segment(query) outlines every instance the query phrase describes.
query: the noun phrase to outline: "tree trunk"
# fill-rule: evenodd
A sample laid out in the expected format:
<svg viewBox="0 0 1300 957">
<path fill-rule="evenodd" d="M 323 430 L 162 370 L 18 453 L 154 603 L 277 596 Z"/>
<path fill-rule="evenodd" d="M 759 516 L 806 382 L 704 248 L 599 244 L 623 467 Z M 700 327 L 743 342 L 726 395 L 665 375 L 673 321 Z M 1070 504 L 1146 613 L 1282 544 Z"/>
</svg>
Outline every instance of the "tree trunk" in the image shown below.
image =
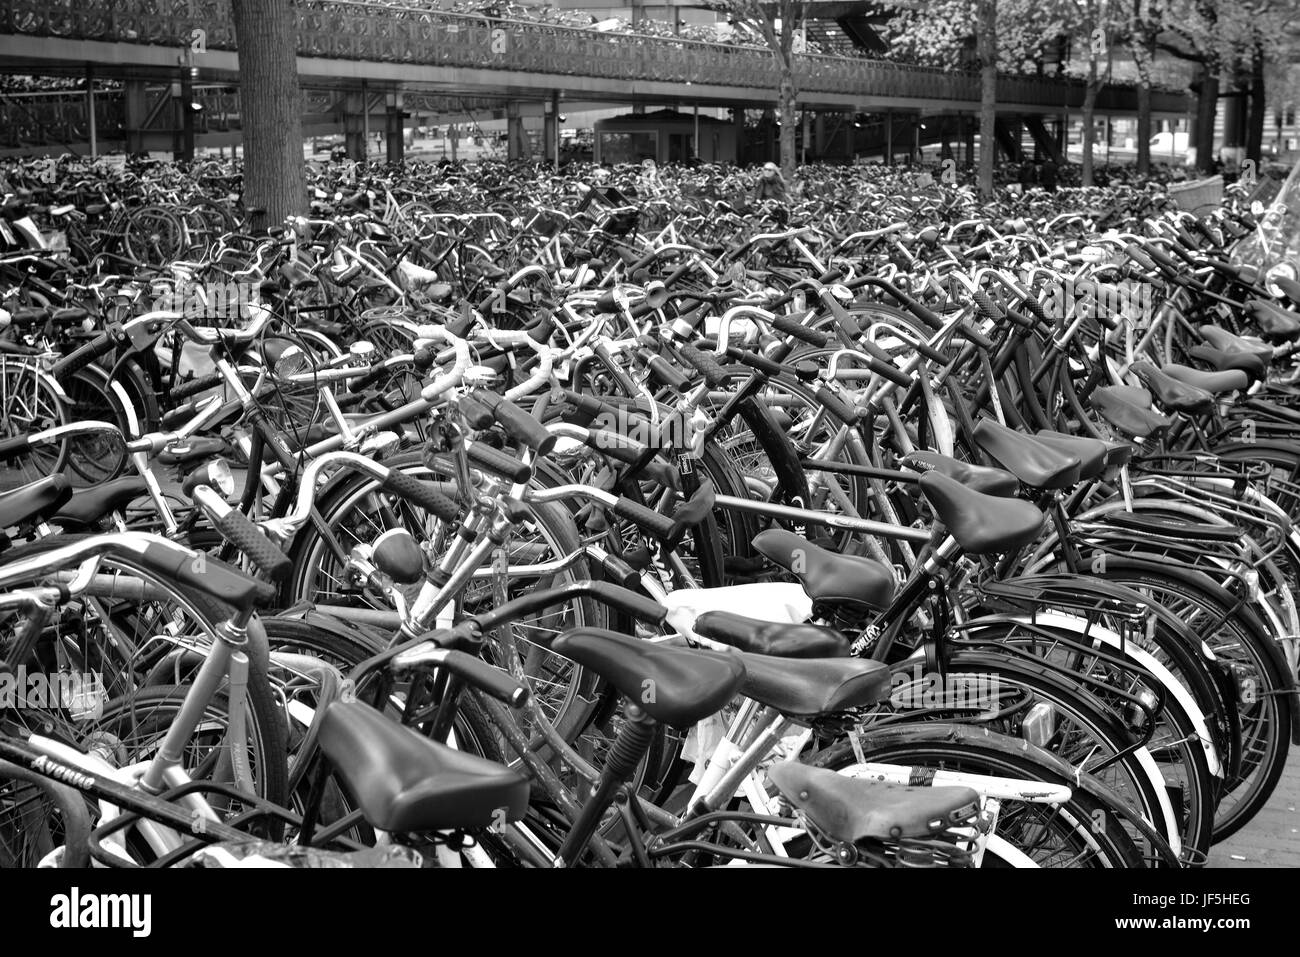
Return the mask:
<svg viewBox="0 0 1300 957">
<path fill-rule="evenodd" d="M 979 189 L 982 196 L 991 198 L 993 191 L 993 179 L 996 148 L 995 129 L 996 113 L 997 57 L 997 0 L 979 0 L 977 30 L 977 51 L 981 67 L 981 100 L 979 126 L 980 151 L 979 168 Z"/>
<path fill-rule="evenodd" d="M 781 122 L 779 139 L 780 163 L 782 174 L 788 183 L 792 182 L 797 160 L 796 151 L 797 95 L 794 81 L 793 70 L 788 67 L 782 66 L 778 97 L 779 113 Z"/>
<path fill-rule="evenodd" d="M 1152 135 L 1151 94 L 1150 67 L 1152 52 L 1145 37 L 1136 37 L 1129 43 L 1138 76 L 1136 90 L 1137 99 L 1136 162 L 1137 173 L 1143 177 L 1150 173 L 1150 140 Z"/>
<path fill-rule="evenodd" d="M 1249 112 L 1246 142 L 1246 157 L 1258 165 L 1262 160 L 1262 143 L 1267 111 L 1265 75 L 1265 59 L 1262 47 L 1257 43 L 1252 54 Z"/>
<path fill-rule="evenodd" d="M 1214 166 L 1213 152 L 1219 83 L 1217 64 L 1205 63 L 1202 68 L 1201 84 L 1197 105 L 1197 134 L 1196 138 L 1197 158 L 1197 168 L 1200 172 L 1208 174 L 1213 172 Z"/>
<path fill-rule="evenodd" d="M 306 191 L 304 173 L 300 93 L 296 65 L 296 22 L 289 0 L 231 0 L 239 62 L 244 164 L 243 198 L 246 208 L 260 208 L 266 211 L 253 217 L 253 228 L 278 225 L 287 217 L 305 212 Z"/>
<path fill-rule="evenodd" d="M 1093 186 L 1094 174 L 1093 170 L 1094 162 L 1093 150 L 1095 139 L 1094 111 L 1098 93 L 1097 62 L 1093 57 L 1089 63 L 1089 75 L 1082 107 L 1082 141 L 1081 178 L 1082 186 L 1089 187 Z"/>
<path fill-rule="evenodd" d="M 1136 161 L 1138 174 L 1144 176 L 1150 173 L 1150 142 L 1152 135 L 1151 90 L 1149 80 L 1139 80 L 1137 91 L 1137 103 L 1138 109 L 1136 139 L 1137 153 Z"/>
</svg>

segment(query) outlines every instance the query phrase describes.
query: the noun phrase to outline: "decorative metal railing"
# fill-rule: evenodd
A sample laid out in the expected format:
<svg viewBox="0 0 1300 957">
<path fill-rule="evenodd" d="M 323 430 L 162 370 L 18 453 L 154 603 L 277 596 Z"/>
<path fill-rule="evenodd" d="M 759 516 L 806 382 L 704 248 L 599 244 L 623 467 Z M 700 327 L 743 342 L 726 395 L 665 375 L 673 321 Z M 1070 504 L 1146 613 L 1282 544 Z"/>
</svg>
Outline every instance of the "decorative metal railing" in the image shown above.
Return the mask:
<svg viewBox="0 0 1300 957">
<path fill-rule="evenodd" d="M 777 67 L 771 54 L 764 49 L 657 36 L 609 33 L 542 22 L 497 19 L 425 9 L 415 5 L 347 0 L 305 0 L 296 7 L 299 55 L 305 57 L 498 70 L 624 81 L 651 81 L 771 91 L 777 84 Z M 188 48 L 199 37 L 208 50 L 234 50 L 235 38 L 228 0 L 0 0 L 0 33 Z M 802 92 L 976 102 L 980 95 L 977 75 L 854 57 L 803 55 L 797 61 L 797 85 Z M 1082 103 L 1083 83 L 1066 79 L 1000 76 L 998 101 L 1053 110 Z"/>
</svg>

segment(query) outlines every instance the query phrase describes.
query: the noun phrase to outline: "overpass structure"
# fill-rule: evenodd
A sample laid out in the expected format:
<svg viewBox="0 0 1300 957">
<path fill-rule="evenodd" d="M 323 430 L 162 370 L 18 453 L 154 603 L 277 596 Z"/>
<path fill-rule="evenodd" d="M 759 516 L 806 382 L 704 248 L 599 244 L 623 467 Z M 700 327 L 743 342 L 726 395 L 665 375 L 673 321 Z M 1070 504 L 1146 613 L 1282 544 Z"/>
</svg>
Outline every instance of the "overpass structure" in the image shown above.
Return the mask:
<svg viewBox="0 0 1300 957">
<path fill-rule="evenodd" d="M 350 0 L 308 0 L 295 6 L 305 134 L 345 133 L 351 149 L 368 130 L 388 131 L 391 155 L 400 154 L 402 126 L 441 114 L 478 111 L 517 122 L 529 111 L 544 114 L 550 140 L 560 104 L 613 104 L 759 108 L 772 106 L 778 77 L 772 54 L 763 49 L 661 36 L 611 33 L 547 23 L 458 14 L 411 5 Z M 183 154 L 194 147 L 239 141 L 238 59 L 229 0 L 0 0 L 0 73 L 83 77 L 90 91 L 109 85 L 109 91 L 0 96 L 0 149 L 12 151 L 119 144 L 130 150 L 171 150 Z M 979 108 L 978 76 L 852 56 L 799 56 L 796 72 L 800 108 L 826 114 L 971 114 Z M 1007 118 L 1059 117 L 1082 107 L 1084 84 L 1064 78 L 1001 76 L 998 82 L 998 110 Z M 1102 89 L 1096 108 L 1099 114 L 1135 113 L 1136 90 L 1114 85 Z M 1156 91 L 1152 103 L 1155 115 L 1184 116 L 1189 104 L 1184 95 Z"/>
</svg>

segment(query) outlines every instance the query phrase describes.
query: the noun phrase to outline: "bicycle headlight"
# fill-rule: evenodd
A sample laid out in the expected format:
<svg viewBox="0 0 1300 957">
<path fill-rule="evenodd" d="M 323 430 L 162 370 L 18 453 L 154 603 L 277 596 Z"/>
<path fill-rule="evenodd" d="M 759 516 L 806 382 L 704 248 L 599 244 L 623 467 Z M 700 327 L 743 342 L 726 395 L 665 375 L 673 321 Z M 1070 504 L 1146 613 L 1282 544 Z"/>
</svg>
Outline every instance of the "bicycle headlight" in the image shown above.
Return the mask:
<svg viewBox="0 0 1300 957">
<path fill-rule="evenodd" d="M 216 457 L 188 474 L 182 485 L 183 491 L 187 497 L 192 495 L 194 488 L 201 485 L 214 489 L 226 500 L 231 500 L 235 491 L 236 484 L 230 465 L 224 458 Z"/>
<path fill-rule="evenodd" d="M 1297 277 L 1297 270 L 1294 264 L 1290 262 L 1280 262 L 1269 268 L 1265 276 L 1265 284 L 1270 293 L 1276 297 L 1282 298 L 1283 292 L 1274 284 L 1278 278 L 1295 281 Z"/>
</svg>

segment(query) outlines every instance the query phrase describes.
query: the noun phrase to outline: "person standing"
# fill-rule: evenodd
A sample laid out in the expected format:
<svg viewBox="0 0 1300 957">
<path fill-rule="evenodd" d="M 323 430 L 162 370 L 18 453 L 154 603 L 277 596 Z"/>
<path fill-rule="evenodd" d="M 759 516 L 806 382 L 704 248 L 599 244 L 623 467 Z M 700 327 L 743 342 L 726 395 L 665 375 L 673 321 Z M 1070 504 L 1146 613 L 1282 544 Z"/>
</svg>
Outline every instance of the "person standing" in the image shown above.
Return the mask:
<svg viewBox="0 0 1300 957">
<path fill-rule="evenodd" d="M 1057 188 L 1059 172 L 1057 164 L 1049 157 L 1043 164 L 1040 176 L 1040 185 L 1049 192 L 1055 192 Z"/>
<path fill-rule="evenodd" d="M 752 195 L 752 202 L 772 201 L 783 203 L 787 201 L 787 186 L 777 165 L 772 162 L 766 162 L 763 167 Z"/>
</svg>

